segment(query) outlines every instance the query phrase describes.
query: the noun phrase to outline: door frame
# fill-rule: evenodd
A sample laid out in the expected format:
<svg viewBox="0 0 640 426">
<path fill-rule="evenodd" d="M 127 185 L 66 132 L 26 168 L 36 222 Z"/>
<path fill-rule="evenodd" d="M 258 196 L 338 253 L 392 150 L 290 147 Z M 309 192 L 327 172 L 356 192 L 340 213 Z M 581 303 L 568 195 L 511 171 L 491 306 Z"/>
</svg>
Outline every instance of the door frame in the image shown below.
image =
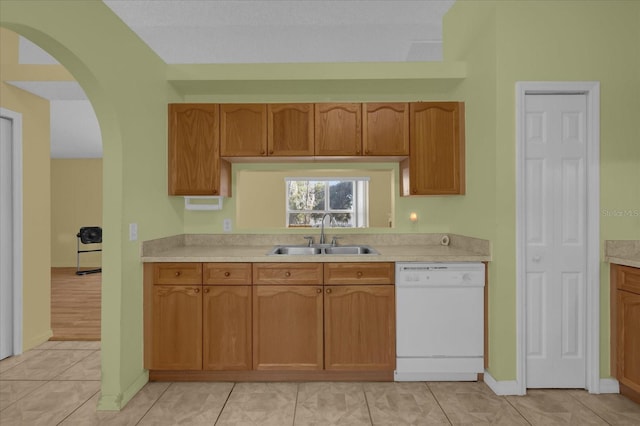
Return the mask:
<svg viewBox="0 0 640 426">
<path fill-rule="evenodd" d="M 585 301 L 586 318 L 585 331 L 585 358 L 586 366 L 585 377 L 586 389 L 591 393 L 600 393 L 600 232 L 599 228 L 600 196 L 600 83 L 596 81 L 566 82 L 540 82 L 525 81 L 516 83 L 516 333 L 516 385 L 518 394 L 525 395 L 527 390 L 526 375 L 526 299 L 525 274 L 526 270 L 525 211 L 525 99 L 528 94 L 585 94 L 587 103 L 586 124 L 587 132 L 586 185 L 587 203 L 586 207 L 587 229 L 587 250 Z"/>
<path fill-rule="evenodd" d="M 14 229 L 13 236 L 13 336 L 13 349 L 14 355 L 18 355 L 22 353 L 23 338 L 22 332 L 23 302 L 23 192 L 22 177 L 23 173 L 22 150 L 22 114 L 5 108 L 0 108 L 0 116 L 12 121 L 12 175 L 13 197 L 13 225 Z"/>
</svg>

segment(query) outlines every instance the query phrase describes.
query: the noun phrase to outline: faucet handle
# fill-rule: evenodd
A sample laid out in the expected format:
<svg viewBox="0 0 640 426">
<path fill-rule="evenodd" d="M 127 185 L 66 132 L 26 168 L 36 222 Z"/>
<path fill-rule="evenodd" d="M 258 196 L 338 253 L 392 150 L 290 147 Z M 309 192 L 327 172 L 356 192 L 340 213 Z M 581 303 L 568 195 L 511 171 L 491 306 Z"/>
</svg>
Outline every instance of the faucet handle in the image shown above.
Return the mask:
<svg viewBox="0 0 640 426">
<path fill-rule="evenodd" d="M 314 241 L 314 237 L 312 236 L 304 236 L 304 239 L 308 240 L 308 246 L 311 247 L 313 245 Z"/>
<path fill-rule="evenodd" d="M 343 238 L 338 236 L 333 236 L 331 242 L 331 246 L 336 246 L 337 244 L 337 240 Z"/>
</svg>

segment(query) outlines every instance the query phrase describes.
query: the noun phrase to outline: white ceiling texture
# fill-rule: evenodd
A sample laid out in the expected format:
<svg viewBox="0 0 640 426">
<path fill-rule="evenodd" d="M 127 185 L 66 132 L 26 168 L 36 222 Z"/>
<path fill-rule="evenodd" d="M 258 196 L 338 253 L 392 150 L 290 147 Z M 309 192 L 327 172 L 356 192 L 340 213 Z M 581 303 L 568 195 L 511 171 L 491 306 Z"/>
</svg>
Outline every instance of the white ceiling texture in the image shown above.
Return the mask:
<svg viewBox="0 0 640 426">
<path fill-rule="evenodd" d="M 365 62 L 442 61 L 442 18 L 456 0 L 133 0 L 102 0 L 108 7 L 168 64 L 241 63 Z M 88 100 L 77 83 L 63 82 L 22 82 L 12 84 L 51 101 L 51 153 L 53 158 L 101 157 L 102 150 L 98 123 Z M 25 39 L 20 40 L 20 63 L 56 63 L 53 58 Z"/>
</svg>

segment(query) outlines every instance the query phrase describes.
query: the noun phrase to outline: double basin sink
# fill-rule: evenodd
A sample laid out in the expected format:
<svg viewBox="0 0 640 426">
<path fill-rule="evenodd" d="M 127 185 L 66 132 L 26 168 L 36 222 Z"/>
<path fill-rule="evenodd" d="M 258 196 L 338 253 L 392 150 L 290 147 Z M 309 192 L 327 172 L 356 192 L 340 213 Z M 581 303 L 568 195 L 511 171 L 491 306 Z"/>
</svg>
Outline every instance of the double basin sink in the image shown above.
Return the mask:
<svg viewBox="0 0 640 426">
<path fill-rule="evenodd" d="M 378 255 L 379 253 L 371 247 L 366 245 L 348 245 L 340 246 L 320 244 L 322 245 L 315 244 L 310 246 L 306 245 L 276 245 L 267 255 Z"/>
</svg>

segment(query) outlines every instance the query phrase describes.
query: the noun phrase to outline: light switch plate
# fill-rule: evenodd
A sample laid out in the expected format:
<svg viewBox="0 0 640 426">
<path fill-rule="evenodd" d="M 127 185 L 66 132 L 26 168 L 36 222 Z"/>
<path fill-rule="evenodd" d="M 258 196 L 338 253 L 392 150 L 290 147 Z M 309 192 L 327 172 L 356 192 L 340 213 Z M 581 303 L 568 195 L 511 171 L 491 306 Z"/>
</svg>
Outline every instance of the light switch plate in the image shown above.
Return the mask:
<svg viewBox="0 0 640 426">
<path fill-rule="evenodd" d="M 223 220 L 223 231 L 226 232 L 231 232 L 232 230 L 232 223 L 231 219 L 227 219 L 229 218 Z"/>
<path fill-rule="evenodd" d="M 138 230 L 137 223 L 130 223 L 129 226 L 129 240 L 132 241 L 136 241 L 138 238 Z"/>
</svg>

